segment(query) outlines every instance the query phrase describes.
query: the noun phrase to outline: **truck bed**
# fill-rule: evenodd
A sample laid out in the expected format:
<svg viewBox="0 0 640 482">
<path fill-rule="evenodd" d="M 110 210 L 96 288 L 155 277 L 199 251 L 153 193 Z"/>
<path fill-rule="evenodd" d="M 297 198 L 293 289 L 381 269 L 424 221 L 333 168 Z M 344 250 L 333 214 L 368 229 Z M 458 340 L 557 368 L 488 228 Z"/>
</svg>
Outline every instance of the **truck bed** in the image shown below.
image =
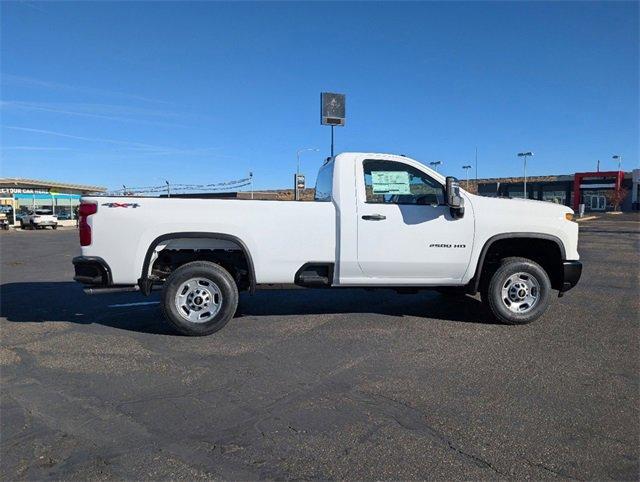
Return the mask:
<svg viewBox="0 0 640 482">
<path fill-rule="evenodd" d="M 116 285 L 135 284 L 141 276 L 144 259 L 150 246 L 158 239 L 165 235 L 179 233 L 223 233 L 241 240 L 251 254 L 257 283 L 293 283 L 296 271 L 306 262 L 335 262 L 336 212 L 332 202 L 292 202 L 280 201 L 172 198 L 110 197 L 84 197 L 83 202 L 97 203 L 98 212 L 87 219 L 92 231 L 92 244 L 82 248 L 82 255 L 87 257 L 98 256 L 110 267 L 113 274 L 112 283 Z M 220 246 L 224 249 L 235 249 L 231 242 Z"/>
</svg>

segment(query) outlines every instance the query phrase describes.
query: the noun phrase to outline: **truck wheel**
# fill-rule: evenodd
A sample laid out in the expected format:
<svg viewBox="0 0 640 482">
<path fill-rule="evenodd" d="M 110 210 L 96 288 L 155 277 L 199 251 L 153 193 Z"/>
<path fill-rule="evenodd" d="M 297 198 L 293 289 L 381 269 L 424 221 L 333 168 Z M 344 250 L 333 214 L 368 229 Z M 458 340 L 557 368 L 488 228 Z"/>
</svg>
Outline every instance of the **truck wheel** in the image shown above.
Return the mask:
<svg viewBox="0 0 640 482">
<path fill-rule="evenodd" d="M 511 257 L 504 259 L 482 291 L 482 298 L 488 305 L 494 316 L 503 323 L 510 324 L 527 324 L 537 319 L 544 314 L 550 304 L 551 286 L 549 277 L 543 268 L 538 264 L 531 260 L 524 258 Z"/>
<path fill-rule="evenodd" d="M 225 269 L 214 263 L 202 261 L 195 261 L 183 265 L 173 271 L 166 281 L 163 288 L 161 305 L 167 321 L 181 334 L 192 336 L 202 336 L 211 334 L 223 328 L 234 315 L 238 304 L 238 292 L 236 284 L 232 276 Z"/>
</svg>

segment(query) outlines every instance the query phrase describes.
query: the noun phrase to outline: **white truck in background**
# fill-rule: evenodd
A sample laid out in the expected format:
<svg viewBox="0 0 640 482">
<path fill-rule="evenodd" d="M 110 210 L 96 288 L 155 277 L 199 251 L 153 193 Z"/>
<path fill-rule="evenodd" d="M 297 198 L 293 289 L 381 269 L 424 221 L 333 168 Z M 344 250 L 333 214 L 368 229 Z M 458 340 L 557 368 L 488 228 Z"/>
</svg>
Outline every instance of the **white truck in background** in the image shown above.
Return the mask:
<svg viewBox="0 0 640 482">
<path fill-rule="evenodd" d="M 138 290 L 148 295 L 154 287 L 162 287 L 162 308 L 166 318 L 179 332 L 189 335 L 208 335 L 220 329 L 235 315 L 239 292 L 273 284 L 331 288 L 353 287 L 392 288 L 401 291 L 431 289 L 464 295 L 479 293 L 497 319 L 508 324 L 525 324 L 539 318 L 549 306 L 553 289 L 561 295 L 578 283 L 582 268 L 577 250 L 578 226 L 569 207 L 538 201 L 481 197 L 462 190 L 454 178 L 445 177 L 409 157 L 372 153 L 344 153 L 327 160 L 317 176 L 315 202 L 134 197 L 82 197 L 79 224 L 82 255 L 74 259 L 75 280 L 89 286 L 85 291 L 92 293 Z"/>
<path fill-rule="evenodd" d="M 50 227 L 55 230 L 58 225 L 58 218 L 54 215 L 52 210 L 48 209 L 34 209 L 36 210 L 29 211 L 28 214 L 20 219 L 20 224 L 22 229 L 43 229 L 47 227 Z"/>
</svg>

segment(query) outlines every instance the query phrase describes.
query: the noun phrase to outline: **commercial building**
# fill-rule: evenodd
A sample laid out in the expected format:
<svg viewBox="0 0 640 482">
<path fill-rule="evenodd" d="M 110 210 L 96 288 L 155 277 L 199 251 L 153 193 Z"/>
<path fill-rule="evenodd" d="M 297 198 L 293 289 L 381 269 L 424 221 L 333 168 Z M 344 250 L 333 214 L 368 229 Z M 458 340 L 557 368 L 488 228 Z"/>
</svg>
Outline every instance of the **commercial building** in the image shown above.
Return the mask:
<svg viewBox="0 0 640 482">
<path fill-rule="evenodd" d="M 552 202 L 566 205 L 578 212 L 580 204 L 584 204 L 585 212 L 599 212 L 610 211 L 614 209 L 615 193 L 627 193 L 618 208 L 623 211 L 638 210 L 640 169 L 636 169 L 632 172 L 614 171 L 583 172 L 567 175 L 537 176 L 527 177 L 527 198 Z M 524 178 L 499 178 L 474 180 L 470 181 L 470 190 L 484 196 L 520 198 L 524 197 Z M 466 181 L 462 181 L 462 187 L 466 187 Z"/>
<path fill-rule="evenodd" d="M 8 217 L 11 224 L 15 224 L 21 215 L 35 209 L 51 209 L 61 222 L 66 221 L 74 222 L 81 194 L 104 193 L 107 188 L 96 186 L 84 185 L 20 178 L 0 178 L 0 208 Z"/>
</svg>

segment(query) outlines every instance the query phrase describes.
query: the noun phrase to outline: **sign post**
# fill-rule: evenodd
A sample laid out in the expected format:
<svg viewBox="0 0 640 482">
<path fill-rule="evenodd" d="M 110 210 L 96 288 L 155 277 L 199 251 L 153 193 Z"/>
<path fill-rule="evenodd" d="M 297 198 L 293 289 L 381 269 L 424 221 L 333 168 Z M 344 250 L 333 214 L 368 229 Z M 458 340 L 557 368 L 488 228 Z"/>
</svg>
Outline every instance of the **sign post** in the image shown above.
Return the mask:
<svg viewBox="0 0 640 482">
<path fill-rule="evenodd" d="M 343 94 L 323 92 L 321 95 L 321 125 L 331 125 L 331 157 L 334 158 L 334 126 L 345 126 L 346 110 L 345 95 Z"/>
</svg>

